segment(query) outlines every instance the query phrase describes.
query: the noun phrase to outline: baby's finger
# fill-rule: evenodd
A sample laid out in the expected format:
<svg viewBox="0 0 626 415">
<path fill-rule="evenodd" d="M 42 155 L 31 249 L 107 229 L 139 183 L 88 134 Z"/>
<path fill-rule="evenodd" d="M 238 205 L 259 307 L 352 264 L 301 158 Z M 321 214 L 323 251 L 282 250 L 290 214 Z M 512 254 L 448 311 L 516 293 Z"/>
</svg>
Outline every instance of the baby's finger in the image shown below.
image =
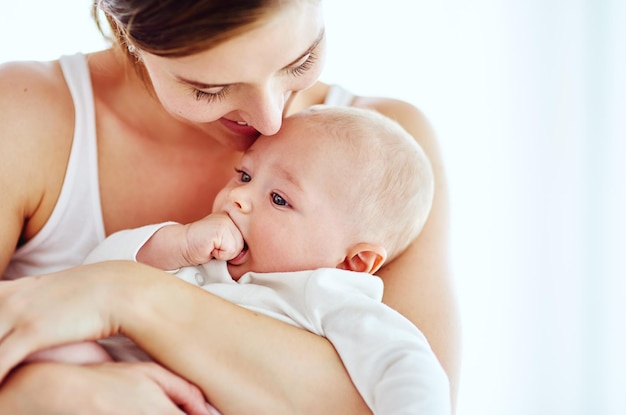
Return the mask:
<svg viewBox="0 0 626 415">
<path fill-rule="evenodd" d="M 211 254 L 213 258 L 225 261 L 231 260 L 238 256 L 244 249 L 245 243 L 239 230 L 234 225 L 224 231 L 220 238 L 215 244 L 214 249 Z"/>
<path fill-rule="evenodd" d="M 222 261 L 228 261 L 234 259 L 242 250 L 233 249 L 229 247 L 220 247 L 219 249 L 217 248 L 212 251 L 211 256 L 213 258 Z"/>
</svg>

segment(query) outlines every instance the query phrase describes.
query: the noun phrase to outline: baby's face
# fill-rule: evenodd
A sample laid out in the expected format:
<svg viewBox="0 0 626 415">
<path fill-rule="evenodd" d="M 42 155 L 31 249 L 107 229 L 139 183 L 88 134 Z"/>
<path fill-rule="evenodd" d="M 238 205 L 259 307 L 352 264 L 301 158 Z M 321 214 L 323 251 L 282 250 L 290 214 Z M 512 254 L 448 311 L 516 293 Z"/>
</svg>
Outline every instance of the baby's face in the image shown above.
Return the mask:
<svg viewBox="0 0 626 415">
<path fill-rule="evenodd" d="M 243 235 L 246 245 L 243 253 L 229 263 L 228 268 L 234 279 L 249 271 L 262 272 L 294 271 L 336 266 L 343 261 L 350 245 L 349 240 L 350 236 L 348 215 L 350 211 L 345 195 L 350 170 L 342 160 L 344 156 L 328 146 L 327 138 L 321 137 L 322 130 L 309 125 L 311 121 L 301 118 L 289 118 L 276 136 L 261 136 L 243 157 L 234 176 L 216 198 L 213 210 L 227 212 Z"/>
</svg>

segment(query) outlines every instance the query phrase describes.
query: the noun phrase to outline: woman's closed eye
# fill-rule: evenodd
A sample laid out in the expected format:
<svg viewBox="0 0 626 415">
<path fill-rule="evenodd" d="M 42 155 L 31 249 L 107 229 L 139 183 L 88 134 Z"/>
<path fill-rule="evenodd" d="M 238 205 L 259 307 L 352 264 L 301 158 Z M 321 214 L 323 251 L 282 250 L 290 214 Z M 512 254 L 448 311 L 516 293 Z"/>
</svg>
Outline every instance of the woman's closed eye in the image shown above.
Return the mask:
<svg viewBox="0 0 626 415">
<path fill-rule="evenodd" d="M 309 52 L 306 56 L 303 57 L 302 62 L 298 64 L 294 67 L 287 68 L 287 71 L 293 76 L 300 76 L 305 74 L 313 66 L 317 59 L 317 55 L 313 52 Z"/>
<path fill-rule="evenodd" d="M 204 100 L 209 103 L 218 102 L 224 99 L 227 93 L 228 87 L 225 86 L 215 90 L 216 91 L 204 91 L 194 88 L 193 91 L 194 98 L 198 101 Z"/>
</svg>

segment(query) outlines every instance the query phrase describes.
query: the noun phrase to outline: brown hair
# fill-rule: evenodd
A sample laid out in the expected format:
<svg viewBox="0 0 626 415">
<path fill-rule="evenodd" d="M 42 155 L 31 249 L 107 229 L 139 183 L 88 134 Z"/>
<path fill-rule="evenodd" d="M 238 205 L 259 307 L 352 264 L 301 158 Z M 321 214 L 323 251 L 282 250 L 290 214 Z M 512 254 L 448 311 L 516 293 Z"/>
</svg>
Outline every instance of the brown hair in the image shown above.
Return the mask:
<svg viewBox="0 0 626 415">
<path fill-rule="evenodd" d="M 126 57 L 145 81 L 150 80 L 143 65 L 128 47 L 131 46 L 154 55 L 165 57 L 178 57 L 187 56 L 204 51 L 263 24 L 275 11 L 292 3 L 295 0 L 94 0 L 92 12 L 101 33 L 112 41 Z M 100 21 L 100 14 L 104 15 L 112 33 L 108 36 Z"/>
</svg>

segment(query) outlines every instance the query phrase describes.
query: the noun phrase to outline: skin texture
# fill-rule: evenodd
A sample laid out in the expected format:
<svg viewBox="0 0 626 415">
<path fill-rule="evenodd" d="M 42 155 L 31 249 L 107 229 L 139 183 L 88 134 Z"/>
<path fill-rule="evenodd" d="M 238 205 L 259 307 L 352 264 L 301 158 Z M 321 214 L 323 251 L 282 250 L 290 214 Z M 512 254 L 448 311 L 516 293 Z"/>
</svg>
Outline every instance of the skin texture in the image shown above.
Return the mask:
<svg viewBox="0 0 626 415">
<path fill-rule="evenodd" d="M 1 368 L 3 372 L 30 352 L 65 341 L 92 339 L 119 331 L 127 334 L 166 367 L 196 384 L 225 413 L 283 413 L 368 413 L 331 346 L 324 339 L 253 313 L 186 286 L 162 272 L 136 264 L 115 263 L 65 271 L 62 283 L 57 275 L 32 281 L 0 284 L 0 302 L 3 308 L 2 336 L 18 326 L 26 329 L 12 331 L 13 342 L 4 337 L 0 344 Z M 319 75 L 318 66 L 296 78 L 283 68 L 298 60 L 318 38 L 323 25 L 305 8 L 294 15 L 291 9 L 261 32 L 248 34 L 198 56 L 172 60 L 167 68 L 156 57 L 153 66 L 167 71 L 156 85 L 166 85 L 167 73 L 184 71 L 185 77 L 211 84 L 239 82 L 237 97 L 220 101 L 221 110 L 201 120 L 179 114 L 188 108 L 155 100 L 117 51 L 109 50 L 88 56 L 95 97 L 99 158 L 100 192 L 106 233 L 166 220 L 186 223 L 206 216 L 250 137 L 235 134 L 224 125 L 229 121 L 245 121 L 266 135 L 278 131 L 283 107 L 290 98 L 289 113 L 323 102 L 328 87 L 320 82 L 292 97 L 289 91 L 309 87 Z M 57 62 L 39 63 L 6 64 L 0 68 L 0 183 L 4 199 L 0 209 L 0 270 L 5 268 L 17 244 L 35 236 L 49 217 L 60 192 L 71 145 L 74 119 L 73 105 Z M 423 115 L 411 105 L 393 99 L 356 98 L 354 106 L 371 107 L 399 121 L 420 143 L 432 162 L 436 183 L 434 207 L 422 233 L 406 252 L 377 272 L 385 281 L 384 301 L 417 324 L 427 338 L 449 376 L 454 404 L 460 363 L 460 333 L 458 312 L 448 262 L 448 204 L 445 178 L 435 137 Z M 38 381 L 64 378 L 67 384 L 54 386 L 56 396 L 63 396 L 64 387 L 75 381 L 85 393 L 117 394 L 111 378 L 132 380 L 131 369 L 96 377 L 96 368 L 71 369 L 57 365 L 34 364 L 15 370 L 0 389 L 0 411 L 10 413 L 22 396 L 32 396 Z M 84 413 L 84 408 L 50 396 L 44 412 L 34 404 L 20 413 L 72 413 Z M 58 326 L 75 327 L 76 320 L 87 313 L 93 317 L 80 333 L 51 333 L 34 321 L 48 318 Z M 213 54 L 237 57 L 209 73 L 199 70 Z M 216 107 L 196 100 L 192 92 L 181 87 L 180 95 L 188 96 L 190 106 Z M 275 35 L 284 27 L 303 27 L 296 38 Z M 154 389 L 139 388 L 136 396 L 150 403 Z M 214 356 L 211 360 L 188 359 L 193 356 Z M 319 66 L 323 63 L 323 52 L 317 49 Z M 304 27 L 291 22 L 301 17 Z M 244 69 L 240 62 L 256 62 Z M 124 413 L 142 413 L 135 407 Z M 95 408 L 89 413 L 108 413 Z M 179 353 L 169 353 L 175 346 Z"/>
</svg>

